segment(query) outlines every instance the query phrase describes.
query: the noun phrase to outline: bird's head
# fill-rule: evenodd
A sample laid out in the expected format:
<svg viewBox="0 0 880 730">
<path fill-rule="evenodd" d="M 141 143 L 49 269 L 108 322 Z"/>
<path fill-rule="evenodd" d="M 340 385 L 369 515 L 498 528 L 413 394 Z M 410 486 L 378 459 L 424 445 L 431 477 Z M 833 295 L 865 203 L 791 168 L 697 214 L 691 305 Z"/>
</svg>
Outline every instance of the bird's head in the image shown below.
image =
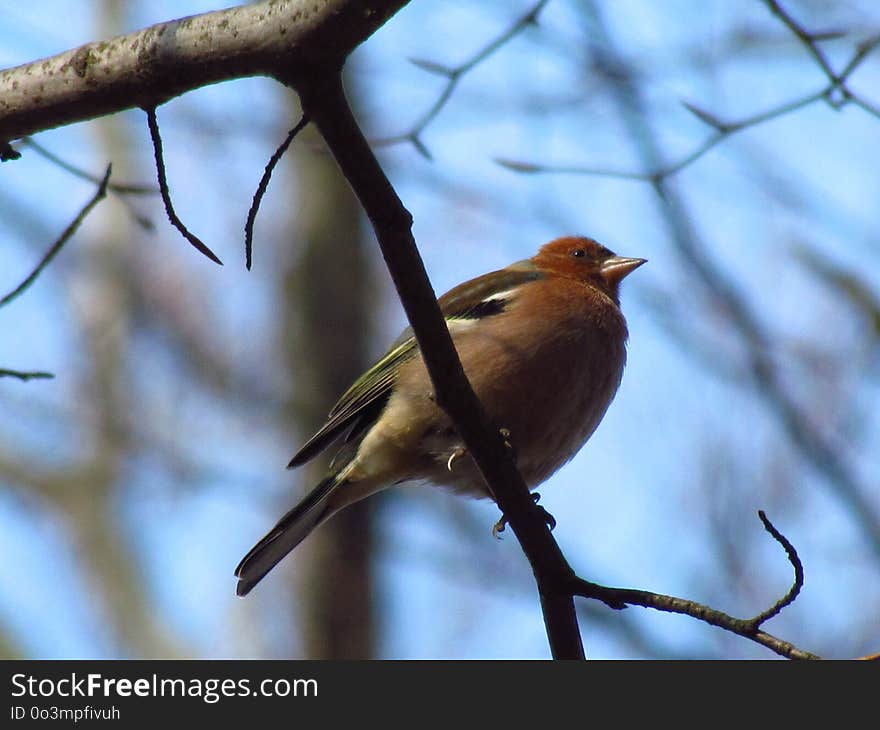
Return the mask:
<svg viewBox="0 0 880 730">
<path fill-rule="evenodd" d="M 617 255 L 592 239 L 584 237 L 562 237 L 543 245 L 532 261 L 537 268 L 552 274 L 582 281 L 593 285 L 608 294 L 614 301 L 618 301 L 619 285 L 623 278 L 647 261 L 645 259 L 623 257 Z"/>
</svg>

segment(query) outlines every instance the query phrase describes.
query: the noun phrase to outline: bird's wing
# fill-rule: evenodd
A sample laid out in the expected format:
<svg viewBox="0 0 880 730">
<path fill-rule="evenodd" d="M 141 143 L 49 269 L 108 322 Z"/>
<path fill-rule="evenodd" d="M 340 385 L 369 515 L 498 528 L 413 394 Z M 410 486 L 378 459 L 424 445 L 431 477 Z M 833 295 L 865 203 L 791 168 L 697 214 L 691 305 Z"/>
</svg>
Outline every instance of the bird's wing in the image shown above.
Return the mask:
<svg viewBox="0 0 880 730">
<path fill-rule="evenodd" d="M 407 327 L 384 356 L 367 371 L 345 392 L 331 410 L 327 421 L 315 435 L 309 439 L 289 463 L 288 469 L 304 464 L 326 448 L 349 427 L 346 441 L 350 441 L 375 422 L 389 398 L 401 365 L 417 354 L 418 346 L 411 329 Z M 478 277 L 451 290 L 437 301 L 447 322 L 482 319 L 502 312 L 516 287 L 541 277 L 541 273 L 527 261 Z"/>
<path fill-rule="evenodd" d="M 410 337 L 394 345 L 390 351 L 360 377 L 342 396 L 331 411 L 327 421 L 315 435 L 310 438 L 288 464 L 288 468 L 294 468 L 305 463 L 322 451 L 340 435 L 350 424 L 354 426 L 349 434 L 349 440 L 375 420 L 387 401 L 396 378 L 396 374 L 400 365 L 412 356 L 417 346 L 414 338 Z"/>
</svg>

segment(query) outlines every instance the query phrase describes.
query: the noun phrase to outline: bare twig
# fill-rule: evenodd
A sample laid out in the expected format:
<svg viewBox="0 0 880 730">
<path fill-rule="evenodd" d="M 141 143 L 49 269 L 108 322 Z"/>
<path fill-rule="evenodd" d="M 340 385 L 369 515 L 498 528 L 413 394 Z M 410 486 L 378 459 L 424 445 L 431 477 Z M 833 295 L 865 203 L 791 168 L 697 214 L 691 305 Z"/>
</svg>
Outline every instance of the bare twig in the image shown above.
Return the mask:
<svg viewBox="0 0 880 730">
<path fill-rule="evenodd" d="M 143 229 L 150 232 L 156 230 L 153 222 L 136 208 L 129 199 L 129 196 L 160 194 L 160 189 L 156 186 L 110 183 L 108 185 L 108 193 L 115 194 L 117 198 L 127 209 L 133 220 Z M 20 140 L 21 144 L 29 147 L 37 153 L 57 166 L 78 178 L 93 182 L 96 184 L 100 183 L 100 178 L 64 160 L 29 137 Z"/>
<path fill-rule="evenodd" d="M 839 76 L 840 83 L 846 81 L 848 78 L 871 52 L 880 45 L 880 34 L 869 38 L 857 45 L 856 52 Z"/>
<path fill-rule="evenodd" d="M 376 139 L 372 141 L 375 146 L 384 146 L 406 142 L 411 143 L 426 159 L 432 159 L 432 155 L 422 140 L 422 134 L 428 126 L 439 114 L 450 99 L 458 84 L 465 75 L 530 26 L 536 24 L 538 16 L 549 0 L 540 0 L 532 8 L 514 22 L 508 29 L 488 43 L 460 65 L 450 68 L 434 62 L 420 59 L 412 59 L 413 63 L 422 69 L 446 78 L 446 83 L 440 95 L 408 131 L 388 137 Z"/>
<path fill-rule="evenodd" d="M 253 233 L 255 221 L 262 200 L 275 167 L 296 136 L 309 122 L 307 115 L 303 114 L 300 120 L 289 132 L 286 138 L 273 154 L 266 166 L 253 198 L 248 214 L 245 229 L 246 268 L 250 271 L 252 264 L 252 253 Z"/>
<path fill-rule="evenodd" d="M 629 605 L 636 605 L 661 611 L 687 615 L 758 643 L 780 655 L 790 659 L 819 659 L 822 658 L 760 629 L 761 625 L 778 614 L 795 600 L 803 585 L 803 569 L 794 547 L 772 524 L 762 510 L 758 515 L 767 530 L 784 548 L 795 571 L 794 583 L 786 595 L 765 611 L 750 619 L 739 619 L 695 601 L 640 590 L 605 587 L 576 577 L 571 580 L 570 588 L 575 595 L 598 600 L 615 609 L 621 609 Z"/>
<path fill-rule="evenodd" d="M 632 589 L 610 588 L 576 579 L 571 583 L 571 590 L 577 595 L 602 601 L 610 606 L 616 601 L 629 605 L 636 605 L 661 611 L 686 615 L 756 642 L 782 656 L 792 659 L 821 659 L 819 656 L 799 648 L 793 644 L 754 627 L 752 620 L 738 619 L 720 611 L 691 600 L 651 592 Z"/>
<path fill-rule="evenodd" d="M 41 371 L 20 371 L 2 368 L 0 368 L 0 377 L 12 377 L 23 381 L 27 381 L 33 379 L 51 379 L 55 377 L 52 373 Z"/>
<path fill-rule="evenodd" d="M 313 72 L 317 66 L 340 67 L 349 53 L 406 4 L 406 0 L 264 0 L 161 23 L 110 39 L 92 42 L 56 55 L 0 71 L 0 141 L 11 141 L 40 131 L 133 108 L 154 107 L 195 88 L 230 79 L 273 74 L 274 69 L 286 69 L 289 74 Z"/>
<path fill-rule="evenodd" d="M 56 240 L 31 273 L 13 290 L 0 299 L 0 306 L 7 305 L 29 288 L 45 268 L 58 253 L 67 241 L 72 237 L 91 210 L 106 196 L 108 183 L 111 173 L 112 166 L 109 164 L 97 190 L 93 196 Z"/>
<path fill-rule="evenodd" d="M 768 533 L 776 539 L 785 550 L 795 574 L 795 580 L 786 595 L 766 610 L 749 620 L 756 628 L 771 618 L 777 615 L 797 598 L 804 584 L 804 573 L 802 564 L 794 547 L 786 537 L 779 532 L 766 516 L 763 510 L 759 510 L 758 515 Z"/>
<path fill-rule="evenodd" d="M 222 261 L 196 236 L 190 232 L 176 214 L 174 210 L 168 186 L 162 150 L 162 143 L 157 121 L 155 107 L 144 108 L 147 117 L 149 130 L 154 150 L 154 155 L 160 192 L 168 219 L 172 224 L 194 248 L 217 264 L 222 266 Z"/>
<path fill-rule="evenodd" d="M 826 101 L 835 108 L 839 108 L 851 102 L 868 113 L 880 118 L 880 109 L 852 91 L 846 84 L 847 79 L 864 58 L 880 43 L 880 37 L 872 37 L 857 46 L 856 53 L 840 74 L 835 72 L 828 58 L 818 45 L 819 41 L 825 39 L 826 34 L 809 31 L 801 24 L 776 0 L 764 0 L 771 13 L 780 19 L 809 51 L 829 81 L 825 96 Z"/>
<path fill-rule="evenodd" d="M 101 184 L 101 178 L 68 162 L 38 143 L 29 136 L 20 140 L 20 144 L 31 148 L 38 154 L 72 175 L 81 179 L 97 184 Z M 110 182 L 107 186 L 108 192 L 123 195 L 151 195 L 160 194 L 158 186 L 148 185 L 125 184 Z"/>
<path fill-rule="evenodd" d="M 684 106 L 703 121 L 715 127 L 715 132 L 689 152 L 674 162 L 661 165 L 653 169 L 640 172 L 593 166 L 549 165 L 526 162 L 497 157 L 496 162 L 502 166 L 517 172 L 530 173 L 540 173 L 573 174 L 634 180 L 644 182 L 652 182 L 669 178 L 694 163 L 722 142 L 737 133 L 800 109 L 825 98 L 827 94 L 827 86 L 822 89 L 779 105 L 749 117 L 733 122 L 723 122 L 691 103 L 683 102 Z"/>
</svg>

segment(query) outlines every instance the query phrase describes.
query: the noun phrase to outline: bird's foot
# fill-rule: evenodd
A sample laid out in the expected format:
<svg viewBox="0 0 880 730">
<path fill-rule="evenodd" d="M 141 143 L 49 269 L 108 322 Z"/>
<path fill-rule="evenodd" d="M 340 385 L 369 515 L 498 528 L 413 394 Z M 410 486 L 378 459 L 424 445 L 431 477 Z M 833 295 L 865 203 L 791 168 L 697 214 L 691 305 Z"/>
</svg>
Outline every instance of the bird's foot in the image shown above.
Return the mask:
<svg viewBox="0 0 880 730">
<path fill-rule="evenodd" d="M 545 522 L 551 531 L 554 529 L 557 523 L 555 519 L 551 513 L 538 504 L 541 495 L 537 492 L 533 492 L 531 496 L 535 504 L 542 514 Z M 493 537 L 497 539 L 502 539 L 500 533 L 505 531 L 508 520 L 503 514 L 496 524 L 492 528 Z"/>
</svg>

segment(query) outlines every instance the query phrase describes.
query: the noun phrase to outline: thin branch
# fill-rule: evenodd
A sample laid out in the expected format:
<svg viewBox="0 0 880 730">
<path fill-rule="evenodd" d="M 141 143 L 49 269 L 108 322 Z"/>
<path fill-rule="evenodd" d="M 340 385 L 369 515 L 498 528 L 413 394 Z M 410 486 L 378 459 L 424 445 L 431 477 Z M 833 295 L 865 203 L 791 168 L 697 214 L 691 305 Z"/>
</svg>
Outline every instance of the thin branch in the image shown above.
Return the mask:
<svg viewBox="0 0 880 730">
<path fill-rule="evenodd" d="M 303 114 L 300 120 L 289 132 L 286 138 L 273 154 L 266 166 L 253 198 L 248 214 L 245 229 L 246 268 L 250 271 L 252 264 L 252 255 L 253 233 L 256 217 L 263 197 L 266 191 L 274 169 L 296 136 L 309 122 L 307 115 Z"/>
<path fill-rule="evenodd" d="M 144 230 L 150 232 L 156 231 L 152 221 L 135 208 L 128 196 L 160 194 L 158 186 L 152 186 L 112 183 L 108 184 L 108 192 L 116 195 L 118 200 L 125 206 L 134 221 Z M 19 142 L 31 148 L 37 153 L 57 166 L 78 178 L 99 184 L 100 178 L 64 160 L 29 137 L 25 137 Z"/>
<path fill-rule="evenodd" d="M 857 45 L 855 54 L 845 67 L 839 77 L 840 82 L 846 81 L 849 77 L 871 52 L 880 45 L 880 34 L 869 38 Z"/>
<path fill-rule="evenodd" d="M 809 32 L 802 26 L 775 0 L 763 0 L 771 12 L 782 20 L 785 25 L 797 36 L 817 62 L 831 82 L 835 85 L 839 82 L 839 78 L 832 68 L 828 60 L 817 44 L 817 36 Z"/>
<path fill-rule="evenodd" d="M 691 600 L 634 589 L 612 588 L 601 586 L 576 578 L 571 584 L 570 589 L 577 595 L 588 598 L 597 599 L 611 606 L 615 601 L 629 605 L 636 605 L 664 612 L 686 615 L 756 642 L 780 655 L 790 659 L 820 659 L 821 657 L 797 647 L 793 644 L 754 627 L 751 620 L 738 619 L 720 611 Z"/>
<path fill-rule="evenodd" d="M 826 56 L 817 43 L 826 38 L 828 34 L 811 32 L 801 24 L 775 0 L 763 0 L 772 13 L 778 17 L 809 51 L 829 81 L 826 96 L 827 102 L 835 108 L 839 108 L 851 102 L 871 115 L 880 118 L 880 109 L 855 93 L 846 85 L 846 81 L 855 69 L 880 43 L 880 36 L 872 37 L 857 46 L 856 53 L 840 74 L 835 72 Z"/>
<path fill-rule="evenodd" d="M 12 377 L 26 382 L 32 379 L 52 379 L 55 377 L 52 373 L 41 371 L 20 371 L 0 368 L 0 377 Z"/>
<path fill-rule="evenodd" d="M 86 217 L 101 199 L 106 198 L 108 182 L 111 174 L 112 165 L 108 165 L 106 172 L 97 190 L 90 200 L 80 211 L 74 219 L 65 229 L 60 236 L 52 245 L 31 273 L 13 290 L 0 299 L 0 307 L 8 304 L 30 287 L 40 274 L 58 253 L 67 241 L 72 237 Z"/>
<path fill-rule="evenodd" d="M 190 232 L 176 214 L 174 210 L 168 186 L 162 150 L 162 143 L 157 121 L 155 107 L 144 108 L 147 117 L 149 131 L 154 150 L 154 155 L 160 192 L 168 219 L 172 224 L 194 248 L 217 264 L 222 266 L 222 261 L 196 236 Z"/>
<path fill-rule="evenodd" d="M 38 154 L 72 175 L 81 179 L 97 184 L 101 184 L 101 178 L 89 172 L 66 161 L 31 138 L 27 137 L 20 140 L 20 144 L 30 147 Z M 149 185 L 123 184 L 110 182 L 107 186 L 108 192 L 115 193 L 122 196 L 129 195 L 153 195 L 161 193 L 158 187 Z"/>
<path fill-rule="evenodd" d="M 794 582 L 786 595 L 766 610 L 749 620 L 757 628 L 771 618 L 777 615 L 797 598 L 804 584 L 804 572 L 802 564 L 794 547 L 786 537 L 779 532 L 766 516 L 763 510 L 759 510 L 758 515 L 768 533 L 782 545 L 794 570 L 795 576 Z"/>
<path fill-rule="evenodd" d="M 786 595 L 765 611 L 750 619 L 739 619 L 695 601 L 640 590 L 605 587 L 576 577 L 570 581 L 570 590 L 576 595 L 601 601 L 610 607 L 620 609 L 630 605 L 636 605 L 661 611 L 686 615 L 756 642 L 780 655 L 790 659 L 819 659 L 822 658 L 760 629 L 761 625 L 778 614 L 795 600 L 803 585 L 803 569 L 794 547 L 772 524 L 762 510 L 759 516 L 765 528 L 784 548 L 795 572 L 794 583 Z"/>
<path fill-rule="evenodd" d="M 690 102 L 681 102 L 688 110 L 715 130 L 713 134 L 675 162 L 659 165 L 648 171 L 632 171 L 596 166 L 552 165 L 529 162 L 507 158 L 495 158 L 496 163 L 512 171 L 529 174 L 548 173 L 585 175 L 648 182 L 660 182 L 675 175 L 698 160 L 722 142 L 739 132 L 747 130 L 824 100 L 838 108 L 848 103 L 852 103 L 880 119 L 880 109 L 852 92 L 844 83 L 858 67 L 880 44 L 880 35 L 861 43 L 840 76 L 833 74 L 830 83 L 820 89 L 736 121 L 723 121 L 713 114 Z M 835 102 L 831 99 L 835 90 L 839 90 L 843 98 Z"/>
<path fill-rule="evenodd" d="M 629 171 L 611 168 L 567 165 L 546 165 L 501 158 L 494 160 L 500 165 L 515 172 L 530 173 L 554 173 L 586 175 L 624 179 L 646 182 L 662 180 L 673 176 L 699 159 L 722 142 L 737 133 L 803 108 L 827 97 L 828 87 L 822 89 L 737 121 L 725 122 L 719 120 L 691 103 L 684 102 L 685 107 L 705 122 L 715 127 L 716 131 L 694 149 L 676 161 L 645 172 Z"/>
<path fill-rule="evenodd" d="M 879 119 L 880 119 L 880 107 L 877 106 L 860 97 L 851 96 L 850 101 L 864 111 Z"/>
<path fill-rule="evenodd" d="M 425 130 L 441 112 L 450 99 L 458 84 L 465 75 L 530 26 L 537 24 L 538 17 L 549 0 L 540 0 L 532 8 L 519 18 L 506 30 L 488 43 L 460 65 L 450 68 L 434 62 L 420 59 L 412 59 L 412 63 L 426 71 L 446 78 L 446 84 L 438 97 L 408 131 L 388 137 L 372 140 L 373 146 L 386 146 L 406 142 L 410 143 L 427 159 L 432 159 L 430 152 L 421 138 Z"/>
</svg>

